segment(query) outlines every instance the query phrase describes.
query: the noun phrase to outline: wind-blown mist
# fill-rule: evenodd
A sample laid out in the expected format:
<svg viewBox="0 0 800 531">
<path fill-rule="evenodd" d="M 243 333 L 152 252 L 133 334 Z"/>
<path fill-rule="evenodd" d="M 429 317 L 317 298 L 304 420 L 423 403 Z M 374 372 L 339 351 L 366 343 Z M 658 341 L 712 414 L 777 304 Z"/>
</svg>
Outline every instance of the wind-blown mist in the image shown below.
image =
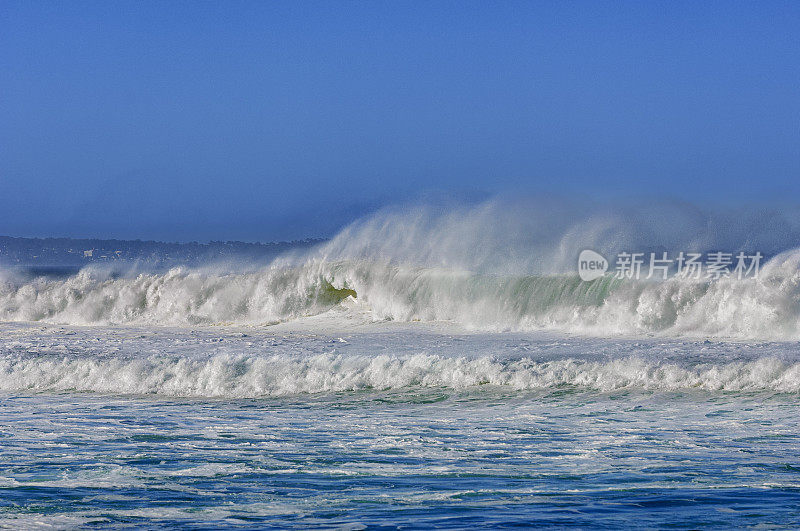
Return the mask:
<svg viewBox="0 0 800 531">
<path fill-rule="evenodd" d="M 800 337 L 800 251 L 794 250 L 800 240 L 800 219 L 796 211 L 706 210 L 687 204 L 657 203 L 636 207 L 560 201 L 498 199 L 476 205 L 392 207 L 350 225 L 330 241 L 306 253 L 282 256 L 270 264 L 195 269 L 177 268 L 165 273 L 141 272 L 115 277 L 96 269 L 85 269 L 71 278 L 21 280 L 8 273 L 0 285 L 0 319 L 40 321 L 71 324 L 236 324 L 261 325 L 301 319 L 327 312 L 345 328 L 355 321 L 449 321 L 466 328 L 492 331 L 549 329 L 597 335 L 630 334 L 696 335 L 739 338 L 784 339 Z M 674 278 L 661 282 L 620 280 L 609 274 L 591 282 L 580 281 L 575 272 L 577 256 L 582 249 L 592 249 L 610 257 L 621 251 L 693 251 L 760 252 L 769 258 L 758 278 L 710 281 Z"/>
<path fill-rule="evenodd" d="M 499 199 L 468 207 L 421 206 L 410 208 L 388 208 L 374 216 L 354 223 L 339 233 L 321 252 L 326 259 L 367 259 L 376 261 L 458 269 L 493 274 L 547 274 L 575 272 L 576 259 L 582 249 L 593 249 L 609 257 L 623 250 L 646 252 L 658 250 L 679 251 L 759 251 L 771 256 L 800 244 L 800 210 L 782 211 L 752 209 L 703 209 L 693 204 L 655 202 L 632 205 L 613 205 L 549 199 L 503 200 Z"/>
</svg>

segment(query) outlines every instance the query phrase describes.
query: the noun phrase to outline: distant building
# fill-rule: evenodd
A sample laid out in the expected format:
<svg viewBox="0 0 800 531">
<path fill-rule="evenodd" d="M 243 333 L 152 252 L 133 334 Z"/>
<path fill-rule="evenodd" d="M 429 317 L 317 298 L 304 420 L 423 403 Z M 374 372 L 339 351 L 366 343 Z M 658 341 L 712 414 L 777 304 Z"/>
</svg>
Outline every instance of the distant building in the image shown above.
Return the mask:
<svg viewBox="0 0 800 531">
<path fill-rule="evenodd" d="M 91 258 L 93 255 L 93 249 L 89 249 L 91 250 L 84 250 L 83 255 L 86 258 Z"/>
</svg>

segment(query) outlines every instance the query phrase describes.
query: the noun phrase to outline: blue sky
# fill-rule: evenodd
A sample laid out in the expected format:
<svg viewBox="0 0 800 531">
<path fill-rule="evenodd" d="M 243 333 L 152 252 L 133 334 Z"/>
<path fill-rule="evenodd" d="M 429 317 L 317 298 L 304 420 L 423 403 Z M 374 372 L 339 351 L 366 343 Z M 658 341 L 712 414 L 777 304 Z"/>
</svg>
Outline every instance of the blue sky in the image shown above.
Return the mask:
<svg viewBox="0 0 800 531">
<path fill-rule="evenodd" d="M 83 236 L 183 240 L 233 239 L 268 240 L 330 235 L 339 225 L 382 204 L 430 195 L 478 199 L 500 193 L 614 198 L 667 197 L 702 202 L 793 202 L 800 191 L 800 3 L 794 2 L 112 2 L 4 2 L 0 3 L 0 234 L 23 236 Z"/>
</svg>

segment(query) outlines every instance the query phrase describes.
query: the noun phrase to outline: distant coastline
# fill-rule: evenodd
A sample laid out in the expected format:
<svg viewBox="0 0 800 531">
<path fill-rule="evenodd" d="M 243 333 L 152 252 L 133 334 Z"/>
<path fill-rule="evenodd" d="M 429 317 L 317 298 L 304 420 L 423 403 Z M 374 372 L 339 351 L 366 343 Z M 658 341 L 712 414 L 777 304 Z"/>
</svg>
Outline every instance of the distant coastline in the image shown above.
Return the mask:
<svg viewBox="0 0 800 531">
<path fill-rule="evenodd" d="M 79 267 L 90 264 L 140 261 L 155 265 L 185 264 L 190 265 L 215 261 L 235 260 L 256 261 L 269 260 L 287 251 L 308 248 L 321 243 L 325 239 L 311 239 L 263 243 L 231 241 L 190 242 L 186 243 L 133 240 L 54 238 L 32 238 L 0 236 L 0 266 L 43 267 Z"/>
</svg>

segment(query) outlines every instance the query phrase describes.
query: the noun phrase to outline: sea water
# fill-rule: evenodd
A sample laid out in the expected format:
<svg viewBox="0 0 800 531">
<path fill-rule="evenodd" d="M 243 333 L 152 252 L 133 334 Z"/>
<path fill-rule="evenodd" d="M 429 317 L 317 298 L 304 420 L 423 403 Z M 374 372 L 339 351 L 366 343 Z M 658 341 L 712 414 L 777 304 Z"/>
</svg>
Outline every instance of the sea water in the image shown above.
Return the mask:
<svg viewBox="0 0 800 531">
<path fill-rule="evenodd" d="M 285 256 L 269 264 L 232 264 L 158 270 L 91 267 L 55 274 L 0 269 L 0 525 L 10 528 L 133 527 L 487 528 L 549 525 L 588 528 L 795 528 L 800 526 L 800 255 L 794 233 L 771 230 L 775 216 L 761 216 L 740 225 L 671 215 L 669 229 L 659 233 L 646 216 L 627 224 L 611 218 L 529 217 L 491 204 L 467 211 L 390 213 L 347 228 L 332 241 L 302 256 Z M 661 281 L 629 280 L 608 274 L 587 282 L 577 277 L 573 261 L 585 246 L 610 256 L 609 250 L 657 244 L 674 251 L 699 247 L 736 250 L 737 242 L 770 247 L 758 278 L 674 278 Z"/>
<path fill-rule="evenodd" d="M 0 357 L 0 523 L 10 528 L 91 526 L 198 527 L 492 527 L 551 524 L 590 527 L 662 527 L 800 526 L 800 356 L 794 343 L 693 341 L 654 339 L 602 339 L 543 333 L 464 333 L 451 327 L 376 323 L 338 332 L 326 321 L 320 333 L 279 324 L 275 329 L 231 328 L 84 327 L 29 324 L 3 324 Z"/>
</svg>

